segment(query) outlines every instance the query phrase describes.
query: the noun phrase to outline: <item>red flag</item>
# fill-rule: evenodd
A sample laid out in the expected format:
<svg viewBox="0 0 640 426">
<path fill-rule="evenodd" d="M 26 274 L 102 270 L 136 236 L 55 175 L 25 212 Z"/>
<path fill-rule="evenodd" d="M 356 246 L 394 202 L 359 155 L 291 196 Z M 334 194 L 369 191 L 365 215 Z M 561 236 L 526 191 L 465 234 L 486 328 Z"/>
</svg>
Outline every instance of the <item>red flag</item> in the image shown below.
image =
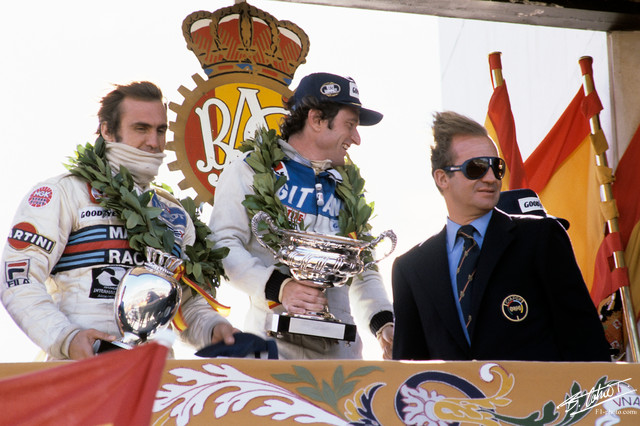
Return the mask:
<svg viewBox="0 0 640 426">
<path fill-rule="evenodd" d="M 543 190 L 563 164 L 583 143 L 590 133 L 588 118 L 583 115 L 581 107 L 586 98 L 581 87 L 561 116 L 547 135 L 525 162 L 525 166 L 531 189 L 539 193 Z"/>
<path fill-rule="evenodd" d="M 640 159 L 640 125 L 636 131 L 618 164 L 615 175 L 616 178 L 612 186 L 614 198 L 616 199 L 619 215 L 618 223 L 623 246 L 627 245 L 633 230 L 640 218 L 640 191 L 636 190 L 640 187 L 640 171 L 638 167 L 638 159 Z"/>
<path fill-rule="evenodd" d="M 640 171 L 637 164 L 640 157 L 640 126 L 639 126 L 618 164 L 615 175 L 616 178 L 612 186 L 614 199 L 616 199 L 619 215 L 618 221 L 621 244 L 625 251 L 625 262 L 628 268 L 628 276 L 630 284 L 630 291 L 636 319 L 640 319 L 640 190 Z"/>
<path fill-rule="evenodd" d="M 601 203 L 599 185 L 611 182 L 611 171 L 606 167 L 596 167 L 595 155 L 603 155 L 607 148 L 606 140 L 599 126 L 598 114 L 603 108 L 593 85 L 592 61 L 591 57 L 582 57 L 579 62 L 587 91 L 581 87 L 565 111 L 544 140 L 524 164 L 531 187 L 538 192 L 543 203 L 551 214 L 566 218 L 572 223 L 569 232 L 577 259 L 594 303 L 600 313 L 606 337 L 613 349 L 620 349 L 624 346 L 621 325 L 621 310 L 614 293 L 620 285 L 624 285 L 628 272 L 623 268 L 616 268 L 611 261 L 615 252 L 621 250 L 620 235 L 617 231 L 605 235 L 605 222 L 616 216 L 614 203 Z"/>
<path fill-rule="evenodd" d="M 149 343 L 130 350 L 116 350 L 86 360 L 68 363 L 42 371 L 13 377 L 0 381 L 0 409 L 3 424 L 62 425 L 150 425 L 153 403 L 161 378 L 168 351 L 167 347 L 154 343 Z"/>
<path fill-rule="evenodd" d="M 601 245 L 598 250 L 594 268 L 594 276 L 593 285 L 590 292 L 593 303 L 597 307 L 612 294 L 622 287 L 629 285 L 628 268 L 615 267 L 613 257 L 615 252 L 624 250 L 621 240 L 621 236 L 620 232 L 614 232 L 606 235 L 603 240 Z"/>
<path fill-rule="evenodd" d="M 595 265 L 594 282 L 591 292 L 592 301 L 597 306 L 623 286 L 629 286 L 631 275 L 631 268 L 616 268 L 613 259 L 615 252 L 625 252 L 626 265 L 633 266 L 633 276 L 637 275 L 638 261 L 634 256 L 640 255 L 640 242 L 634 230 L 640 218 L 640 195 L 633 188 L 637 188 L 640 183 L 640 175 L 637 171 L 637 159 L 640 154 L 640 128 L 636 132 L 619 163 L 616 172 L 616 179 L 612 184 L 612 192 L 617 208 L 611 215 L 618 215 L 617 219 L 619 231 L 608 234 L 605 238 L 598 252 Z M 637 316 L 638 311 L 637 306 L 638 301 L 634 305 Z"/>
<path fill-rule="evenodd" d="M 517 143 L 515 125 L 506 84 L 502 76 L 501 52 L 494 52 L 489 55 L 490 69 L 494 90 L 489 103 L 487 117 L 485 125 L 490 135 L 498 146 L 500 156 L 506 161 L 507 171 L 503 180 L 503 190 L 524 188 L 528 186 L 521 154 Z"/>
</svg>

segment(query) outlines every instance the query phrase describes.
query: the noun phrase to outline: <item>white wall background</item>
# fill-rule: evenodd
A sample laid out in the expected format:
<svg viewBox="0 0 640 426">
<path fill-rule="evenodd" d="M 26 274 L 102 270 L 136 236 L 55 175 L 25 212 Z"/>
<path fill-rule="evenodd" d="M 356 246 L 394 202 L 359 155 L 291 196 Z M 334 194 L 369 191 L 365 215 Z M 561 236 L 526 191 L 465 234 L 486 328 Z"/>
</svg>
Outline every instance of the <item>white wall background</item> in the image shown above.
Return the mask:
<svg viewBox="0 0 640 426">
<path fill-rule="evenodd" d="M 503 51 L 503 64 L 524 157 L 538 143 L 574 95 L 581 81 L 577 61 L 582 54 L 594 56 L 596 86 L 604 102 L 608 97 L 605 37 L 604 33 L 458 20 L 407 14 L 324 7 L 266 0 L 249 2 L 280 19 L 293 21 L 308 33 L 312 44 L 306 63 L 298 69 L 292 89 L 306 73 L 325 71 L 353 76 L 358 83 L 364 105 L 386 114 L 379 126 L 361 128 L 362 145 L 351 149 L 352 158 L 360 165 L 368 186 L 368 199 L 376 202 L 375 232 L 393 228 L 400 241 L 394 257 L 441 229 L 446 215 L 444 204 L 431 179 L 429 167 L 430 122 L 433 111 L 451 108 L 483 122 L 491 91 L 487 54 L 497 50 Z M 61 165 L 78 145 L 94 140 L 99 100 L 113 84 L 145 79 L 158 83 L 170 102 L 183 103 L 177 87 L 195 88 L 191 75 L 202 72 L 193 52 L 188 51 L 181 30 L 182 19 L 195 10 L 215 10 L 232 5 L 233 1 L 165 0 L 112 1 L 99 3 L 73 0 L 61 4 L 40 0 L 0 6 L 0 175 L 2 202 L 0 213 L 0 241 L 5 241 L 17 203 L 37 181 L 65 171 Z M 22 362 L 34 360 L 38 350 L 8 317 L 5 309 L 0 307 L 0 362 Z M 221 288 L 219 300 L 232 306 L 231 321 L 242 328 L 244 297 Z M 159 179 L 176 189 L 182 176 L 163 167 Z M 367 337 L 366 359 L 380 359 L 375 340 Z M 392 258 L 380 265 L 389 287 Z M 191 352 L 185 348 L 178 355 L 188 357 Z M 176 157 L 168 151 L 168 163 Z M 370 334 L 362 324 L 363 336 Z"/>
</svg>

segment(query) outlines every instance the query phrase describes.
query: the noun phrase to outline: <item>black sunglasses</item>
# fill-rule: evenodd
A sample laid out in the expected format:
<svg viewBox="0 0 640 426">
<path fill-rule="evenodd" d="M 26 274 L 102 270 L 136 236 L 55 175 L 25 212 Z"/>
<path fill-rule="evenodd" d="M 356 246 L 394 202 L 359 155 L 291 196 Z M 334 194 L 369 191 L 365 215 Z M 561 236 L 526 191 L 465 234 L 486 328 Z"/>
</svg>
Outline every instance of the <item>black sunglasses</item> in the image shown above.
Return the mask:
<svg viewBox="0 0 640 426">
<path fill-rule="evenodd" d="M 467 160 L 460 165 L 443 167 L 443 170 L 448 172 L 461 171 L 466 178 L 472 180 L 476 180 L 482 178 L 490 168 L 492 169 L 496 178 L 500 180 L 504 177 L 506 170 L 506 163 L 502 158 L 496 157 L 475 157 Z"/>
</svg>

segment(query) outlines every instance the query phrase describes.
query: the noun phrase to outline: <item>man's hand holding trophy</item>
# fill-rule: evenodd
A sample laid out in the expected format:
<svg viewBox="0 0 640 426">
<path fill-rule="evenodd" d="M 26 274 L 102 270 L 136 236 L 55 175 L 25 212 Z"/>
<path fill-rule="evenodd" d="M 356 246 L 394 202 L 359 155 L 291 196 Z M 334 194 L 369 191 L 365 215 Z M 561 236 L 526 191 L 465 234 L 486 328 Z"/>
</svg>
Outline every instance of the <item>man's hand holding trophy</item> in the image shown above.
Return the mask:
<svg viewBox="0 0 640 426">
<path fill-rule="evenodd" d="M 288 267 L 295 280 L 308 281 L 324 289 L 346 285 L 349 280 L 388 256 L 395 250 L 397 240 L 394 232 L 390 230 L 384 232 L 377 238 L 369 242 L 345 237 L 326 235 L 306 231 L 279 229 L 267 213 L 261 211 L 252 216 L 251 229 L 260 244 L 272 253 L 277 260 Z M 324 311 L 301 314 L 286 313 L 273 315 L 268 333 L 276 336 L 288 333 L 330 338 L 354 342 L 356 335 L 356 325 L 340 322 L 329 311 L 326 305 Z M 363 251 L 372 249 L 386 237 L 391 241 L 391 249 L 383 257 L 365 264 L 362 259 Z M 264 232 L 259 229 L 261 223 L 266 223 L 268 231 L 278 239 L 277 250 L 263 240 Z"/>
</svg>

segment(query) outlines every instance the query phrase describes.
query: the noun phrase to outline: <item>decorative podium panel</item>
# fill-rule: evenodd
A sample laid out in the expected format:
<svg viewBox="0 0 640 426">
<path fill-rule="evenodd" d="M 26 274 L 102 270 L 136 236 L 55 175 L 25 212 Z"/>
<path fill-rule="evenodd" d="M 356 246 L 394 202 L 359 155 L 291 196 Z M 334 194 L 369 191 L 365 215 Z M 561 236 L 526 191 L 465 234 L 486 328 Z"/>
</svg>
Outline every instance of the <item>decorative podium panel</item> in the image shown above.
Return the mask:
<svg viewBox="0 0 640 426">
<path fill-rule="evenodd" d="M 422 425 L 469 424 L 498 425 L 508 424 L 525 425 L 613 424 L 640 425 L 640 364 L 509 362 L 494 361 L 480 362 L 318 361 L 292 361 L 219 358 L 198 360 L 168 360 L 154 401 L 151 425 L 267 424 L 391 425 L 414 424 Z M 0 364 L 0 378 L 68 363 L 48 363 Z M 29 399 L 28 391 L 21 397 Z M 113 390 L 103 389 L 107 394 Z"/>
</svg>

